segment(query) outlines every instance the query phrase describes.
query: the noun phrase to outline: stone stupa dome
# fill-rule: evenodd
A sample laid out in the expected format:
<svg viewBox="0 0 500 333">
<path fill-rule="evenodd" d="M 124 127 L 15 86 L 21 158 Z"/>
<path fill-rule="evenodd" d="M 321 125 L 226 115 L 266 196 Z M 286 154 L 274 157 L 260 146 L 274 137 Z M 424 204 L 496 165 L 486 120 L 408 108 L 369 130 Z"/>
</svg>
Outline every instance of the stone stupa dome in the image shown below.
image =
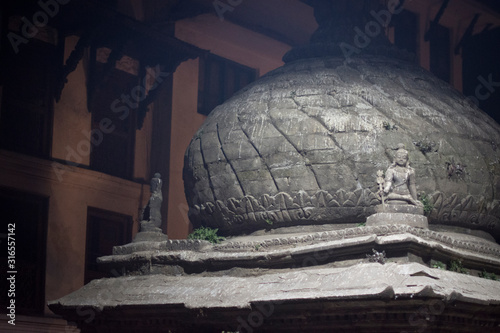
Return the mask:
<svg viewBox="0 0 500 333">
<path fill-rule="evenodd" d="M 349 61 L 340 55 L 337 40 L 345 34 L 338 33 L 331 44 L 319 35 L 332 36 L 320 27 L 310 47 L 298 48 L 286 55 L 287 64 L 263 77 L 212 111 L 187 148 L 184 177 L 192 224 L 213 227 L 232 237 L 215 244 L 199 239 L 169 239 L 154 225 L 158 211 L 159 187 L 154 185 L 149 204 L 156 213 L 144 222 L 132 243 L 113 247 L 113 255 L 97 258 L 102 269 L 119 276 L 94 280 L 78 290 L 48 304 L 50 309 L 85 332 L 109 331 L 118 332 L 361 332 L 380 333 L 409 331 L 444 332 L 497 332 L 500 325 L 500 282 L 494 281 L 500 273 L 500 249 L 499 238 L 498 149 L 500 126 L 444 82 L 411 63 L 400 59 L 403 54 L 377 43 Z M 373 0 L 314 0 L 320 13 L 329 5 L 374 4 Z M 416 197 L 416 190 L 427 195 L 434 207 L 428 221 Z M 399 189 L 387 192 L 387 202 L 379 204 L 376 181 Z M 96 318 L 91 320 L 82 315 L 82 308 Z M 386 170 L 385 180 L 378 170 Z M 157 176 L 152 182 L 161 185 Z M 367 222 L 362 228 L 355 223 Z M 408 156 L 414 169 L 408 167 Z"/>
<path fill-rule="evenodd" d="M 310 46 L 294 50 L 285 56 L 286 64 L 262 77 L 213 110 L 192 140 L 186 152 L 184 174 L 185 190 L 190 209 L 189 217 L 195 227 L 203 225 L 217 228 L 225 235 L 237 235 L 261 229 L 316 224 L 363 223 L 378 203 L 376 173 L 387 168 L 399 143 L 406 144 L 412 166 L 416 172 L 418 193 L 427 195 L 433 207 L 428 219 L 431 225 L 444 225 L 485 231 L 500 240 L 500 181 L 500 126 L 450 85 L 404 58 L 404 54 L 386 46 L 382 34 L 358 54 L 346 60 L 338 46 L 340 40 L 316 42 L 331 26 L 322 29 L 321 25 Z M 346 41 L 352 40 L 352 34 L 342 34 Z"/>
</svg>

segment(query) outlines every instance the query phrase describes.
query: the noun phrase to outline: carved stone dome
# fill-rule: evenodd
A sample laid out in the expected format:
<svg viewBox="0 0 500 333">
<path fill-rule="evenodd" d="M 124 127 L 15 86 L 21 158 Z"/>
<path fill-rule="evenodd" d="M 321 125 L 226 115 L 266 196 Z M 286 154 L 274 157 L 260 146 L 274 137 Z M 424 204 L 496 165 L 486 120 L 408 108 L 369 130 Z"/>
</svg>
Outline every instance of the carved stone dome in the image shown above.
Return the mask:
<svg viewBox="0 0 500 333">
<path fill-rule="evenodd" d="M 417 191 L 428 196 L 433 209 L 429 216 L 429 223 L 484 230 L 500 240 L 500 149 L 500 126 L 448 84 L 413 63 L 380 54 L 359 55 L 347 61 L 336 51 L 337 55 L 293 60 L 259 79 L 213 110 L 192 140 L 185 154 L 184 180 L 190 219 L 195 226 L 203 225 L 218 228 L 224 234 L 241 234 L 260 229 L 299 225 L 364 222 L 378 203 L 376 173 L 389 167 L 399 143 L 404 143 L 409 153 L 410 162 L 416 173 Z"/>
</svg>

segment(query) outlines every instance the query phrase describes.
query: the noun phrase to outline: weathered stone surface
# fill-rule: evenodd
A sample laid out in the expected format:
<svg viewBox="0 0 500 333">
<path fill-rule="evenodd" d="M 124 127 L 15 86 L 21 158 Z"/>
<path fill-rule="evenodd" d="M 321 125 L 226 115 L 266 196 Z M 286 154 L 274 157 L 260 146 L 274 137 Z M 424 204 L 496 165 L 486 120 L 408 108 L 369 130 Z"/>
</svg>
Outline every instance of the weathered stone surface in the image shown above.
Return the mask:
<svg viewBox="0 0 500 333">
<path fill-rule="evenodd" d="M 53 303 L 61 302 L 68 306 L 93 306 L 97 296 L 106 289 L 114 293 L 113 297 L 102 299 L 99 305 L 104 307 L 139 303 L 145 305 L 173 304 L 184 303 L 186 307 L 195 308 L 228 307 L 248 307 L 250 302 L 259 300 L 264 301 L 302 299 L 340 298 L 380 296 L 383 291 L 390 287 L 390 292 L 385 294 L 385 299 L 392 299 L 396 296 L 439 296 L 445 299 L 453 293 L 456 301 L 458 298 L 500 304 L 500 282 L 493 281 L 437 269 L 433 269 L 417 263 L 405 264 L 390 263 L 383 265 L 376 263 L 361 263 L 351 267 L 335 268 L 312 268 L 308 270 L 267 274 L 255 277 L 236 278 L 228 276 L 214 277 L 185 276 L 181 278 L 158 275 L 94 280 L 78 291 Z M 423 287 L 428 285 L 429 278 L 434 280 L 433 287 L 424 292 Z M 215 293 L 220 297 L 212 297 Z"/>
<path fill-rule="evenodd" d="M 99 325 L 104 317 L 107 325 L 111 320 L 114 328 L 124 332 L 149 332 L 168 332 L 172 330 L 182 332 L 215 332 L 228 331 L 250 332 L 254 331 L 275 332 L 277 326 L 287 332 L 324 331 L 326 326 L 340 332 L 348 331 L 365 332 L 398 332 L 418 329 L 425 331 L 429 328 L 434 332 L 498 332 L 498 317 L 500 313 L 500 282 L 437 269 L 432 269 L 418 263 L 398 264 L 361 263 L 350 267 L 325 268 L 309 267 L 303 269 L 255 276 L 236 277 L 232 276 L 167 276 L 163 275 L 133 276 L 94 280 L 79 290 L 58 300 L 48 303 L 51 309 L 85 328 Z M 456 326 L 457 322 L 468 329 L 463 331 Z M 91 313 L 96 322 L 86 321 Z"/>
<path fill-rule="evenodd" d="M 295 61 L 275 70 L 238 93 L 232 98 L 214 110 L 194 137 L 186 152 L 184 176 L 186 194 L 190 208 L 190 218 L 195 226 L 204 225 L 218 227 L 223 234 L 238 234 L 268 227 L 267 219 L 273 221 L 273 227 L 313 223 L 362 222 L 374 212 L 376 187 L 375 172 L 389 165 L 400 142 L 405 145 L 417 177 L 417 191 L 427 193 L 435 207 L 429 217 L 429 223 L 455 225 L 487 231 L 500 240 L 499 206 L 500 152 L 496 148 L 500 143 L 500 126 L 451 87 L 424 70 L 410 63 L 378 56 L 366 57 L 361 56 L 346 62 L 341 58 L 328 57 Z M 253 198 L 259 204 L 251 207 L 244 204 L 244 198 Z M 427 142 L 431 150 L 423 149 Z"/>
</svg>

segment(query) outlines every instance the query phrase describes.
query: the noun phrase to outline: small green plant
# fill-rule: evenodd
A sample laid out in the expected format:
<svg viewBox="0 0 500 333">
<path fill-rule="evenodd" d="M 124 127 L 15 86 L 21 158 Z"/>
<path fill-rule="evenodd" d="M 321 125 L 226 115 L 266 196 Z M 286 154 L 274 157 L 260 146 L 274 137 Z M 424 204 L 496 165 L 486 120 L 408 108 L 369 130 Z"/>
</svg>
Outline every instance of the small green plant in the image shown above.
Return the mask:
<svg viewBox="0 0 500 333">
<path fill-rule="evenodd" d="M 269 225 L 271 225 L 269 226 L 273 225 L 273 221 L 268 218 L 264 220 L 266 221 L 265 222 Z"/>
<path fill-rule="evenodd" d="M 461 259 L 456 259 L 458 260 L 454 260 L 450 261 L 449 270 L 455 272 L 461 273 L 464 274 L 468 274 L 469 272 L 468 270 L 463 267 L 463 264 Z"/>
<path fill-rule="evenodd" d="M 446 270 L 446 266 L 443 262 L 439 261 L 436 261 L 432 264 L 432 268 L 440 269 L 442 270 Z"/>
<path fill-rule="evenodd" d="M 482 278 L 488 279 L 492 280 L 497 281 L 499 280 L 495 273 L 490 273 L 483 270 L 483 272 L 479 272 L 478 276 Z"/>
<path fill-rule="evenodd" d="M 256 245 L 255 246 L 255 250 L 258 251 L 260 251 L 258 250 L 262 247 L 260 246 L 262 245 L 258 244 Z"/>
<path fill-rule="evenodd" d="M 398 128 L 395 124 L 391 125 L 389 122 L 385 122 L 384 120 L 383 124 L 383 128 L 387 130 L 397 130 Z"/>
<path fill-rule="evenodd" d="M 432 211 L 434 209 L 434 205 L 431 203 L 431 199 L 430 198 L 426 193 L 421 193 L 419 199 L 422 202 L 425 216 L 426 215 L 429 215 Z"/>
<path fill-rule="evenodd" d="M 361 222 L 363 223 L 359 223 L 358 222 L 357 227 L 362 227 L 366 226 L 366 222 Z"/>
<path fill-rule="evenodd" d="M 224 240 L 225 240 L 225 238 L 221 236 L 217 235 L 218 229 L 215 229 L 207 227 L 201 227 L 197 229 L 196 229 L 190 234 L 188 235 L 188 239 L 194 239 L 205 240 L 215 244 L 217 244 Z"/>
</svg>

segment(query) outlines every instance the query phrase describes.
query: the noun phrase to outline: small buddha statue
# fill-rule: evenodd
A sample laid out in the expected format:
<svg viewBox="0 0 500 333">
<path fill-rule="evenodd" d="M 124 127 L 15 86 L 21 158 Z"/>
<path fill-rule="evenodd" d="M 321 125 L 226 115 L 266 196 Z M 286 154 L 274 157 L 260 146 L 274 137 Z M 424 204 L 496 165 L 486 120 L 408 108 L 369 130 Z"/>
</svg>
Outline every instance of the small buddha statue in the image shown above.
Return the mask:
<svg viewBox="0 0 500 333">
<path fill-rule="evenodd" d="M 392 164 L 385 173 L 385 179 L 382 196 L 382 200 L 390 204 L 409 204 L 417 206 L 423 206 L 423 204 L 418 200 L 417 195 L 415 181 L 415 171 L 409 164 L 408 151 L 404 149 L 404 144 L 399 144 L 394 160 Z"/>
</svg>

